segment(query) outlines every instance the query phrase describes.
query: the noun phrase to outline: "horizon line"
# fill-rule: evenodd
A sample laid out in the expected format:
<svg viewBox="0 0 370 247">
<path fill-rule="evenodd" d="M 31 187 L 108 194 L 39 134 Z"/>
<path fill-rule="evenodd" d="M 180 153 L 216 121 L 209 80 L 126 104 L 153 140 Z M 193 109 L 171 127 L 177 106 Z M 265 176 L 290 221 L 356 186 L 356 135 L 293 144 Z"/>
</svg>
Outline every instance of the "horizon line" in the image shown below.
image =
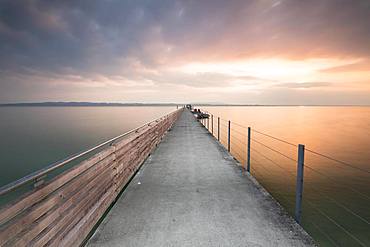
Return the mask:
<svg viewBox="0 0 370 247">
<path fill-rule="evenodd" d="M 4 103 L 0 103 L 0 106 L 136 106 L 145 106 L 156 105 L 160 106 L 160 105 L 164 106 L 169 105 L 174 106 L 185 105 L 190 104 L 196 106 L 350 106 L 369 107 L 370 105 L 362 104 L 257 104 L 251 103 L 247 104 L 233 103 L 221 103 L 193 102 L 189 103 L 161 102 L 163 103 L 157 102 L 124 102 L 126 103 L 120 102 L 101 102 L 79 101 L 42 101 L 40 102 L 22 102 Z"/>
</svg>

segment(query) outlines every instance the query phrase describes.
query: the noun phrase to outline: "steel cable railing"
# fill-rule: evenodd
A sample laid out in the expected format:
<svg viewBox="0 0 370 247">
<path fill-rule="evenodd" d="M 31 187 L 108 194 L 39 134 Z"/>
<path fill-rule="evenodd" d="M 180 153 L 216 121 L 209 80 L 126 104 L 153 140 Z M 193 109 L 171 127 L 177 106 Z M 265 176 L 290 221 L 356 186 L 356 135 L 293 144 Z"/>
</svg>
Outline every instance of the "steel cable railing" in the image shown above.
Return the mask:
<svg viewBox="0 0 370 247">
<path fill-rule="evenodd" d="M 317 195 L 321 195 L 321 196 L 326 198 L 333 202 L 338 206 L 342 208 L 346 211 L 351 214 L 355 217 L 362 221 L 368 225 L 370 225 L 370 221 L 369 221 L 358 214 L 354 212 L 350 209 L 344 205 L 333 198 L 327 195 L 325 195 L 318 190 L 313 188 L 311 188 Z"/>
<path fill-rule="evenodd" d="M 231 136 L 231 138 L 233 141 L 237 141 L 239 144 L 244 145 L 245 148 L 246 143 L 241 140 L 241 139 L 234 136 Z"/>
<path fill-rule="evenodd" d="M 263 182 L 263 183 L 268 186 L 266 187 L 270 192 L 282 205 L 287 206 L 291 200 L 291 198 L 295 196 L 294 195 L 293 193 L 283 193 L 283 190 L 276 186 L 278 181 L 274 181 L 273 178 L 275 178 L 278 173 L 285 172 L 279 167 L 276 168 L 280 170 L 279 171 L 273 172 L 274 171 L 270 167 L 266 167 L 263 163 L 258 161 L 255 158 L 251 157 L 251 160 L 253 164 L 252 169 L 254 176 Z M 291 182 L 294 182 L 294 178 L 290 176 L 287 177 L 290 179 L 283 179 L 281 184 L 280 185 L 287 187 L 291 187 Z M 261 171 L 260 173 L 259 168 L 263 168 L 263 172 Z M 266 175 L 263 174 L 265 173 Z"/>
<path fill-rule="evenodd" d="M 238 148 L 236 149 L 232 148 L 231 151 L 232 153 L 236 153 L 240 155 L 241 158 L 245 155 L 244 154 L 243 150 L 239 148 L 241 147 L 237 145 Z M 241 152 L 236 150 L 242 150 Z M 243 160 L 239 160 L 241 161 Z"/>
<path fill-rule="evenodd" d="M 250 159 L 256 163 L 258 166 L 263 168 L 266 172 L 267 176 L 265 176 L 255 170 L 256 168 L 253 171 L 253 173 L 257 173 L 256 174 L 259 179 L 260 177 L 265 181 L 269 178 L 275 176 L 271 174 L 271 169 L 266 168 L 261 161 L 261 163 L 256 162 L 257 161 L 253 158 Z M 279 189 L 276 189 L 271 192 L 278 198 L 281 203 L 288 202 L 290 199 L 292 195 L 290 194 L 285 194 L 280 192 Z M 316 229 L 320 232 L 321 232 L 324 237 L 329 240 L 329 242 L 333 244 L 335 246 L 337 246 L 330 236 L 327 234 L 319 226 L 315 225 Z M 289 186 L 292 185 L 288 182 L 295 182 L 293 174 L 289 174 L 291 175 L 286 177 L 289 179 L 283 179 L 282 182 L 285 186 Z M 281 170 L 279 171 L 285 172 L 285 169 L 281 166 L 275 166 Z M 276 165 L 276 163 L 272 163 L 274 164 Z M 273 188 L 275 187 L 274 185 Z"/>
<path fill-rule="evenodd" d="M 305 164 L 305 167 L 314 172 L 324 177 L 333 183 L 337 185 L 338 185 L 337 181 L 333 178 L 329 176 L 328 176 L 323 173 L 312 167 L 307 164 Z M 348 187 L 343 186 L 341 187 L 349 190 L 350 190 L 355 193 L 356 193 L 361 196 L 365 198 L 370 200 L 370 197 L 366 195 L 361 192 L 357 191 L 357 190 L 347 186 Z"/>
<path fill-rule="evenodd" d="M 363 172 L 368 173 L 370 174 L 370 171 L 350 164 L 346 162 L 339 160 L 324 154 L 319 153 L 310 149 L 306 149 L 306 151 L 311 153 L 325 158 L 343 165 L 349 167 Z"/>
<path fill-rule="evenodd" d="M 257 139 L 252 138 L 250 139 L 257 143 L 274 152 L 279 154 L 284 157 L 296 163 L 297 162 L 298 162 L 297 160 L 290 157 L 275 149 L 261 142 L 256 140 Z"/>
<path fill-rule="evenodd" d="M 233 124 L 245 129 L 249 128 L 247 127 L 237 123 L 233 122 Z"/>
<path fill-rule="evenodd" d="M 303 166 L 310 172 L 307 176 L 308 188 L 307 193 L 311 193 L 325 202 L 336 208 L 342 210 L 339 212 L 346 212 L 346 216 L 351 217 L 357 220 L 366 227 L 370 227 L 370 219 L 354 209 L 344 204 L 338 199 L 338 195 L 334 194 L 329 194 L 321 188 L 317 189 L 311 186 L 311 174 L 317 174 L 326 180 L 322 180 L 328 182 L 335 188 L 340 187 L 341 191 L 348 191 L 353 192 L 353 196 L 357 196 L 362 200 L 370 201 L 370 196 L 350 186 L 344 181 L 339 182 L 330 174 L 320 171 L 321 167 L 317 168 L 313 166 L 311 162 L 304 161 L 304 152 L 323 158 L 326 162 L 330 161 L 344 168 L 354 171 L 359 172 L 364 175 L 368 175 L 370 171 L 366 169 L 323 153 L 310 149 L 305 149 L 303 144 L 302 146 L 286 140 L 253 128 L 247 127 L 239 123 L 235 123 L 212 114 L 212 118 L 219 119 L 219 122 L 214 121 L 212 126 L 214 135 L 217 136 L 217 131 L 219 131 L 220 141 L 231 153 L 241 163 L 245 162 L 245 166 L 250 168 L 251 160 L 253 164 L 252 170 L 256 175 L 264 180 L 275 175 L 272 175 L 271 167 L 266 167 L 263 163 L 267 162 L 272 164 L 285 174 L 288 179 L 283 179 L 283 182 L 290 185 L 296 184 L 296 219 L 301 219 L 299 214 L 297 218 L 297 212 L 300 214 L 301 201 L 300 203 L 298 193 L 302 193 L 303 181 Z M 331 216 L 313 202 L 305 200 L 305 203 L 314 211 L 329 221 L 327 222 L 334 225 L 347 236 L 347 241 L 353 241 L 361 246 L 365 246 L 369 242 L 364 241 L 365 237 L 359 233 L 353 234 L 352 227 L 348 226 L 354 220 L 346 222 L 344 226 L 337 212 L 335 216 Z M 327 227 L 322 228 L 311 220 L 304 218 L 305 222 L 317 230 L 331 245 L 336 246 L 338 245 L 337 239 L 332 237 L 327 231 Z M 302 169 L 301 177 L 301 191 L 298 190 L 299 173 L 292 172 L 288 170 L 289 166 L 281 165 L 281 158 L 286 159 L 297 165 L 291 168 Z M 285 144 L 298 149 L 298 158 L 292 158 L 290 150 L 287 154 L 278 147 L 279 143 Z M 262 159 L 264 161 L 257 161 L 256 158 L 251 157 L 251 154 Z M 253 139 L 250 135 L 251 131 L 254 135 Z M 271 139 L 271 143 L 266 142 L 267 139 Z M 277 193 L 275 190 L 275 194 L 283 195 L 283 193 Z M 257 137 L 261 135 L 262 141 Z M 362 209 L 357 207 L 358 211 Z M 273 158 L 269 157 L 273 154 Z M 264 170 L 257 169 L 259 167 Z M 267 176 L 263 175 L 265 172 Z M 297 204 L 299 206 L 297 211 Z"/>
<path fill-rule="evenodd" d="M 365 244 L 351 233 L 345 228 L 340 224 L 337 222 L 331 217 L 324 212 L 312 203 L 308 201 L 307 202 L 308 204 L 318 212 L 330 221 L 344 232 L 353 239 L 359 244 L 364 247 L 368 246 Z"/>
<path fill-rule="evenodd" d="M 239 131 L 235 129 L 232 129 L 232 132 L 235 133 L 240 134 L 238 135 L 246 136 L 245 133 Z"/>
<path fill-rule="evenodd" d="M 368 173 L 369 171 L 351 165 L 347 163 L 328 156 L 326 155 L 321 154 L 315 151 L 308 149 L 305 150 L 307 151 L 331 160 L 345 165 L 351 168 L 352 168 Z M 336 181 L 332 178 L 326 175 L 310 166 L 309 166 L 306 161 L 305 166 L 306 168 L 310 169 L 315 172 L 336 183 Z M 252 138 L 251 139 L 260 144 L 273 151 L 278 153 L 283 156 L 293 161 L 297 162 L 297 160 L 293 159 L 274 149 Z M 370 199 L 370 197 L 362 193 L 355 189 L 348 187 L 343 187 L 350 190 L 368 199 Z M 264 135 L 288 144 L 291 145 L 295 145 L 279 138 L 277 138 L 273 136 L 265 134 L 261 132 L 257 132 L 262 134 Z"/>
<path fill-rule="evenodd" d="M 250 149 L 254 151 L 252 152 L 254 152 L 258 154 L 264 158 L 280 168 L 285 172 L 289 174 L 291 178 L 295 178 L 295 174 L 292 173 L 288 171 L 286 171 L 286 169 L 280 165 L 275 161 L 271 159 L 265 155 L 253 148 Z"/>
<path fill-rule="evenodd" d="M 315 189 L 312 189 L 316 194 L 326 198 L 335 203 L 335 204 L 343 209 L 349 213 L 363 222 L 369 225 L 370 223 L 370 222 L 344 205 L 340 203 L 331 197 L 324 194 Z M 347 229 L 339 223 L 337 222 L 331 217 L 326 214 L 321 210 L 316 207 L 314 207 L 312 203 L 310 203 L 312 208 L 313 206 L 315 210 L 319 211 L 319 213 L 324 215 L 325 217 L 331 221 L 338 227 L 344 231 L 344 232 L 358 243 L 364 247 L 364 243 L 363 243 L 357 238 Z M 273 163 L 279 167 L 283 170 L 283 167 L 279 166 L 278 165 L 278 164 L 259 152 L 255 150 L 254 151 L 256 152 Z M 289 179 L 293 179 L 292 176 L 289 176 Z"/>
<path fill-rule="evenodd" d="M 331 235 L 329 235 L 316 224 L 312 221 L 308 221 L 308 223 L 312 225 L 323 235 L 335 246 L 337 246 L 335 247 L 339 246 L 334 239 L 329 236 Z"/>
<path fill-rule="evenodd" d="M 370 174 L 370 171 L 353 165 L 348 163 L 349 162 L 342 161 L 338 159 L 332 157 L 328 155 L 320 153 L 316 151 L 309 149 L 305 149 L 305 151 L 309 152 L 316 155 L 323 157 L 327 159 L 343 165 L 363 172 L 368 173 Z M 266 136 L 279 141 L 287 144 L 292 146 L 296 146 L 298 145 L 287 141 L 262 132 L 254 129 L 252 129 L 253 132 Z"/>
<path fill-rule="evenodd" d="M 255 133 L 257 133 L 267 137 L 271 138 L 284 143 L 295 147 L 298 145 L 287 141 L 273 136 L 262 132 L 258 131 L 254 129 L 251 130 Z"/>
<path fill-rule="evenodd" d="M 272 172 L 272 171 L 271 167 L 265 167 L 267 166 L 263 165 L 263 162 L 255 162 L 264 169 L 268 175 L 268 176 L 264 178 L 269 178 L 273 177 Z M 287 177 L 288 179 L 289 180 L 285 179 L 284 178 L 283 183 L 288 186 L 292 185 L 289 183 L 291 182 L 295 182 L 295 181 L 294 177 L 290 174 L 291 175 Z M 277 166 L 275 165 L 277 164 L 273 163 L 278 169 L 280 171 L 285 172 L 285 171 L 281 166 Z M 256 170 L 255 166 L 253 172 L 257 171 Z M 255 161 L 257 160 L 253 158 L 254 159 L 250 158 Z M 278 192 L 278 194 L 283 194 L 280 192 Z M 276 193 L 276 189 L 275 192 L 273 193 Z M 262 158 L 264 158 L 263 156 Z"/>
</svg>

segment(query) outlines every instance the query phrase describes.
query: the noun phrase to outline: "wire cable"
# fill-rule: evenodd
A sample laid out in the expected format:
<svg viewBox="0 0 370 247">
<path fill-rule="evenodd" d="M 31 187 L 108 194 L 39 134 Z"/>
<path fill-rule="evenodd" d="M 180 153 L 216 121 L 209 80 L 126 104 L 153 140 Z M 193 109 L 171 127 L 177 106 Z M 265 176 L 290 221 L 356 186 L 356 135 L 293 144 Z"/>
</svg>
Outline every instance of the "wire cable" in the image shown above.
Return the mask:
<svg viewBox="0 0 370 247">
<path fill-rule="evenodd" d="M 317 207 L 312 203 L 308 201 L 307 202 L 308 204 L 322 215 L 328 219 L 331 222 L 343 231 L 349 236 L 353 239 L 359 244 L 362 246 L 366 247 L 366 245 L 360 240 L 351 233 L 345 228 L 334 220 L 333 218 L 329 216 L 324 212 Z"/>
<path fill-rule="evenodd" d="M 316 193 L 322 196 L 322 197 L 326 197 L 328 199 L 332 201 L 337 205 L 340 207 L 341 207 L 348 212 L 362 221 L 367 224 L 370 225 L 370 223 L 369 221 L 358 214 L 354 212 L 350 209 L 341 203 L 332 198 L 332 197 L 325 195 L 319 191 L 313 188 L 310 188 Z"/>
<path fill-rule="evenodd" d="M 274 176 L 271 172 L 271 170 L 270 170 L 261 163 L 255 159 L 251 157 L 251 160 L 256 163 L 257 163 L 258 167 L 261 167 L 266 171 L 267 175 L 268 176 L 262 175 L 264 174 L 254 167 L 253 165 L 251 168 L 253 173 L 257 174 L 257 177 L 261 177 L 262 179 L 266 181 L 270 178 Z M 280 203 L 283 203 L 285 199 L 287 203 L 289 201 L 290 201 L 289 197 L 295 196 L 294 195 L 283 193 L 281 193 L 277 190 L 270 189 L 269 192 L 275 196 L 276 194 L 276 197 Z M 285 186 L 289 186 L 292 185 L 288 183 L 288 180 L 284 180 L 283 184 L 287 185 Z M 290 177 L 289 177 L 289 178 L 293 179 Z"/>
<path fill-rule="evenodd" d="M 293 143 L 292 143 L 282 139 L 278 138 L 262 132 L 256 130 L 252 128 L 251 131 L 252 131 L 259 134 L 266 136 L 279 141 L 295 147 L 298 145 Z"/>
<path fill-rule="evenodd" d="M 247 127 L 242 125 L 235 122 L 232 122 L 233 125 L 236 125 L 242 128 L 247 129 L 249 128 Z"/>
<path fill-rule="evenodd" d="M 365 223 L 370 225 L 370 222 L 365 219 L 361 216 L 354 212 L 353 211 L 342 204 L 338 202 L 334 199 L 328 196 L 324 195 L 315 189 L 314 188 L 315 192 L 316 192 L 325 197 L 331 200 L 337 205 L 341 207 Z M 319 209 L 315 207 L 315 210 L 319 211 L 321 214 L 325 214 L 324 216 L 344 231 L 350 236 L 354 239 L 359 243 L 362 244 L 362 242 L 355 237 L 350 233 L 343 227 L 332 219 Z M 262 166 L 263 165 L 254 159 L 251 160 L 255 161 L 258 165 Z M 257 151 L 257 153 L 258 153 L 265 158 L 268 158 L 266 157 Z M 282 168 L 281 166 L 278 167 Z M 270 158 L 269 160 L 271 161 Z M 256 151 L 255 149 L 254 151 Z M 363 246 L 365 246 L 364 244 Z"/>
<path fill-rule="evenodd" d="M 304 166 L 305 167 L 314 172 L 321 175 L 322 176 L 326 178 L 336 185 L 338 185 L 337 181 L 331 177 L 317 170 L 305 163 Z M 341 186 L 344 188 L 346 188 L 364 197 L 365 198 L 370 199 L 370 197 L 350 187 Z"/>
<path fill-rule="evenodd" d="M 245 155 L 242 150 L 242 153 L 239 153 L 241 152 L 234 150 L 236 149 L 231 148 L 230 152 L 231 151 L 232 154 L 233 152 L 239 154 L 241 158 L 242 157 Z"/>
<path fill-rule="evenodd" d="M 263 143 L 256 140 L 252 138 L 250 139 L 257 143 L 271 150 L 272 151 L 273 151 L 281 155 L 294 162 L 296 162 L 298 161 L 290 157 L 275 149 L 270 147 Z"/>
<path fill-rule="evenodd" d="M 231 132 L 234 132 L 239 134 L 243 136 L 247 136 L 245 135 L 247 134 L 234 129 L 231 129 Z"/>
<path fill-rule="evenodd" d="M 245 147 L 246 147 L 246 143 L 241 140 L 241 139 L 231 135 L 231 142 L 236 140 L 238 142 L 244 146 Z"/>
<path fill-rule="evenodd" d="M 370 171 L 353 165 L 348 163 L 329 156 L 315 151 L 310 149 L 306 149 L 306 151 L 322 157 L 338 163 L 343 165 L 366 173 L 370 173 Z M 284 143 L 295 147 L 298 145 L 282 139 L 265 133 L 254 129 L 252 127 L 251 131 Z M 269 149 L 295 162 L 297 162 L 296 160 L 284 154 L 279 151 L 272 148 L 263 143 L 251 138 L 252 140 Z M 306 164 L 305 165 L 306 167 L 332 181 L 337 185 L 337 181 L 336 181 L 332 178 L 313 168 Z M 354 189 L 349 187 L 345 187 L 358 194 L 365 198 L 370 199 L 370 197 Z M 269 160 L 276 165 L 283 169 L 281 166 L 280 166 L 275 162 L 266 156 L 262 154 L 256 150 L 252 148 L 251 149 L 255 151 L 265 158 Z M 233 122 L 231 124 L 236 125 L 243 128 L 248 128 L 242 125 L 234 122 Z M 219 119 L 222 121 L 227 122 L 229 121 L 221 118 Z M 228 128 L 228 126 L 223 124 L 219 124 L 227 128 Z M 236 131 L 235 129 L 231 131 L 240 133 L 242 132 Z M 221 132 L 221 137 L 222 135 L 222 130 Z"/>
<path fill-rule="evenodd" d="M 281 166 L 277 163 L 268 157 L 261 153 L 255 149 L 251 147 L 251 151 L 252 150 L 257 153 L 261 155 L 263 157 L 268 160 L 272 163 L 279 167 L 280 168 L 284 171 L 290 174 L 290 176 L 295 178 L 295 175 L 288 171 L 287 172 L 285 168 Z"/>
<path fill-rule="evenodd" d="M 335 241 L 317 225 L 312 221 L 310 221 L 308 222 L 312 225 L 322 234 L 335 246 L 339 246 Z"/>
<path fill-rule="evenodd" d="M 239 145 L 231 145 L 231 151 L 235 151 L 235 150 L 234 146 L 236 146 L 237 150 L 241 150 L 241 155 L 242 154 L 246 156 L 244 150 L 245 149 L 242 149 Z M 240 151 L 238 151 L 239 152 L 240 154 Z"/>
<path fill-rule="evenodd" d="M 314 154 L 328 159 L 336 162 L 341 164 L 363 172 L 368 173 L 370 174 L 370 171 L 367 170 L 350 164 L 346 162 L 339 160 L 324 154 L 319 153 L 315 151 L 308 149 L 305 150 L 307 151 Z"/>
</svg>

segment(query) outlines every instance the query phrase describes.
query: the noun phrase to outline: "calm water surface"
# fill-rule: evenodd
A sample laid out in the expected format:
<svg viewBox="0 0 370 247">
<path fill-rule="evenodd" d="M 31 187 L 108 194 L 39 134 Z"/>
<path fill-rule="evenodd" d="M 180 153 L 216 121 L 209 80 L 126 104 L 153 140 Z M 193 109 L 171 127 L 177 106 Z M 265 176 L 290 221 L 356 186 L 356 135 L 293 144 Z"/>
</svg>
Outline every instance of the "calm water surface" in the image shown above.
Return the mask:
<svg viewBox="0 0 370 247">
<path fill-rule="evenodd" d="M 22 177 L 51 163 L 64 158 L 70 155 L 86 149 L 141 125 L 151 120 L 159 117 L 176 109 L 176 107 L 0 107 L 0 152 L 1 156 L 0 163 L 0 186 Z"/>
<path fill-rule="evenodd" d="M 217 129 L 217 116 L 221 117 L 220 126 L 220 137 L 222 144 L 227 145 L 227 120 L 231 120 L 231 152 L 244 166 L 246 154 L 246 129 L 240 126 L 252 126 L 251 174 L 293 215 L 294 211 L 297 147 L 277 140 L 261 134 L 257 131 L 281 138 L 293 144 L 303 143 L 306 148 L 331 156 L 370 172 L 370 107 L 201 107 L 215 115 L 213 128 L 216 137 Z M 120 134 L 171 111 L 176 107 L 0 107 L 0 169 L 0 185 L 6 184 L 46 165 Z M 303 227 L 323 246 L 370 246 L 370 173 L 363 172 L 306 151 L 305 156 L 303 207 Z"/>
<path fill-rule="evenodd" d="M 252 127 L 251 154 L 251 174 L 294 216 L 297 149 L 296 143 L 304 144 L 306 148 L 340 160 L 366 171 L 361 171 L 328 159 L 306 150 L 305 157 L 303 204 L 303 224 L 306 230 L 323 246 L 370 246 L 370 111 L 370 107 L 200 107 L 214 115 L 213 128 L 217 138 L 217 117 L 220 117 L 220 139 L 223 144 L 227 146 L 227 120 L 231 120 L 231 154 L 245 166 L 246 152 L 247 129 L 241 126 Z M 262 133 L 277 137 L 295 145 L 291 145 L 261 134 Z M 212 132 L 212 123 L 210 119 L 209 128 Z"/>
</svg>

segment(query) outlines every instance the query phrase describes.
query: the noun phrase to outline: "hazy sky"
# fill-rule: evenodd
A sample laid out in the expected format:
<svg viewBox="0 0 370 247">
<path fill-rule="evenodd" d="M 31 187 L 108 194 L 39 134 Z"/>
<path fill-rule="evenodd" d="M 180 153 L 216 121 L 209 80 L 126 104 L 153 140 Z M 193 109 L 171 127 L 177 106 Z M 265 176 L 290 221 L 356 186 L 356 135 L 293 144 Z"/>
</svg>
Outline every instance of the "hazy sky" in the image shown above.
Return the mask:
<svg viewBox="0 0 370 247">
<path fill-rule="evenodd" d="M 80 1 L 76 0 L 0 0 L 0 102 L 57 101 L 161 102 L 209 102 L 265 104 L 370 104 L 370 0 L 238 0 L 151 1 L 95 0 Z"/>
</svg>

